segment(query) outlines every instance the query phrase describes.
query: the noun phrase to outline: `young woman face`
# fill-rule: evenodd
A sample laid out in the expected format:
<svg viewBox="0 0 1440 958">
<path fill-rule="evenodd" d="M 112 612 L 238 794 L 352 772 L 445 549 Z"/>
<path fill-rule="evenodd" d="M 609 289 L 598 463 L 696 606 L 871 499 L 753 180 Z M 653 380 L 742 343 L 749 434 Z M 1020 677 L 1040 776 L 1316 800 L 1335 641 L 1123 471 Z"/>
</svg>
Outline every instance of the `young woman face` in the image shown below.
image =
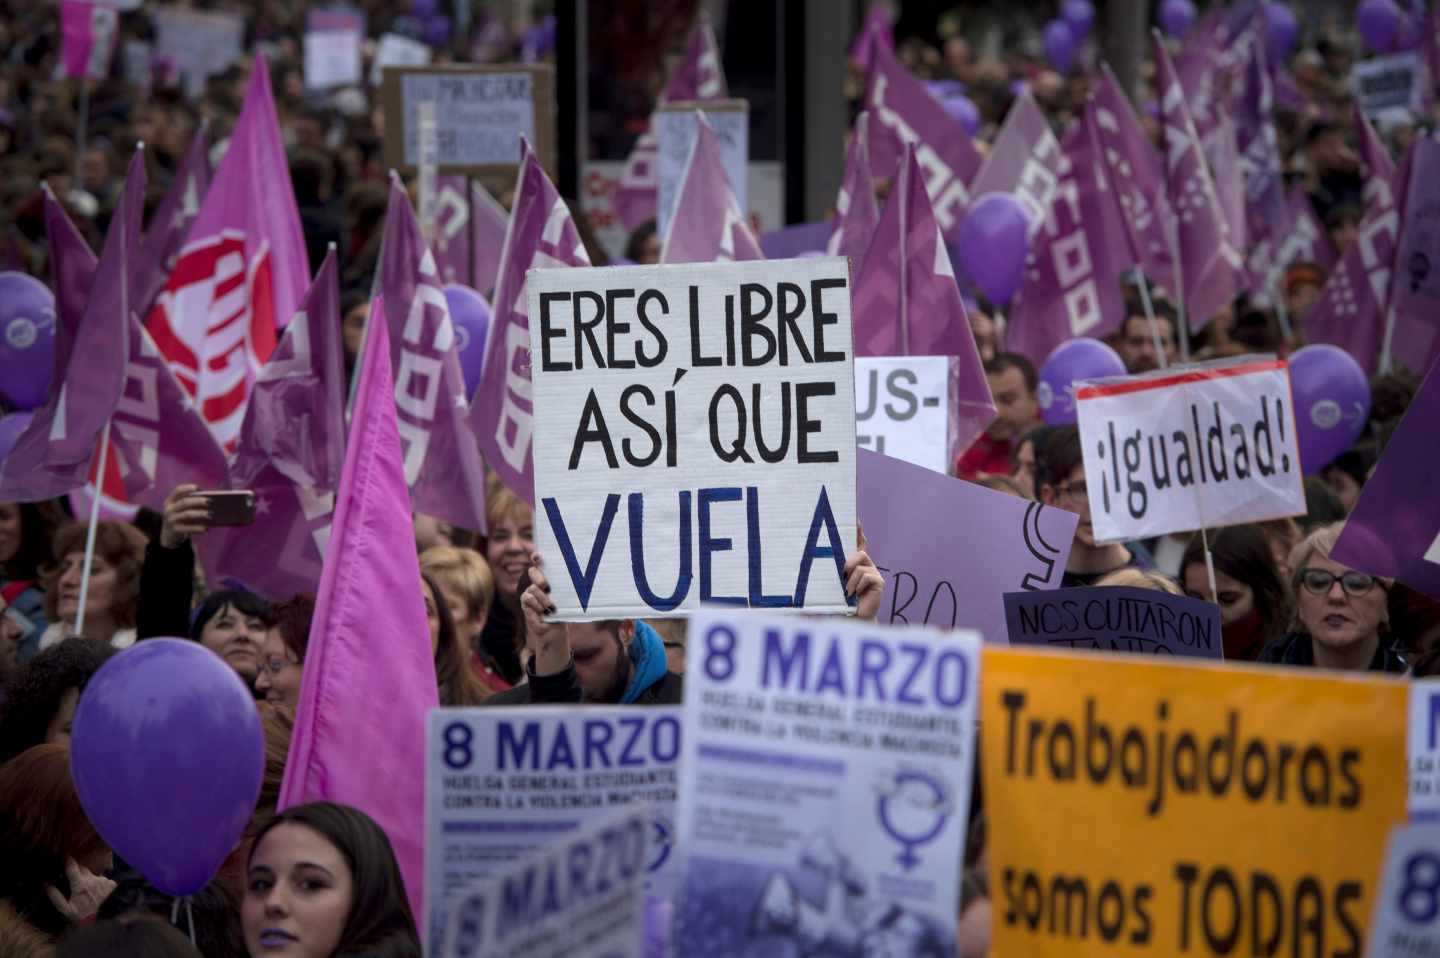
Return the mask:
<svg viewBox="0 0 1440 958">
<path fill-rule="evenodd" d="M 112 607 L 117 579 L 117 571 L 98 551 L 92 558 L 89 587 L 86 599 L 87 616 L 94 612 L 108 615 Z M 61 620 L 73 620 L 78 609 L 84 553 L 78 550 L 66 554 L 61 560 L 61 574 L 57 583 L 59 594 L 57 610 Z"/>
<path fill-rule="evenodd" d="M 263 694 L 267 702 L 294 707 L 298 704 L 302 675 L 302 666 L 282 639 L 278 629 L 271 628 L 266 634 L 261 650 L 260 664 L 254 687 L 257 693 Z"/>
<path fill-rule="evenodd" d="M 1215 572 L 1218 603 L 1220 609 L 1222 625 L 1228 625 L 1250 614 L 1254 608 L 1254 592 L 1250 586 L 1227 575 L 1217 568 Z M 1188 596 L 1203 601 L 1212 601 L 1205 565 L 1201 563 L 1192 563 L 1184 569 L 1184 587 Z"/>
<path fill-rule="evenodd" d="M 432 656 L 437 652 L 441 626 L 437 603 L 437 598 L 428 583 L 422 583 L 427 622 L 432 651 Z"/>
<path fill-rule="evenodd" d="M 535 551 L 533 539 L 533 516 L 528 506 L 522 506 L 491 526 L 487 540 L 486 557 L 494 572 L 497 593 L 515 601 L 520 576 L 529 568 Z"/>
<path fill-rule="evenodd" d="M 252 853 L 241 914 L 246 946 L 251 958 L 279 956 L 286 958 L 329 958 L 338 947 L 354 900 L 354 878 L 340 850 L 313 828 L 295 823 L 283 823 L 267 832 Z"/>
</svg>

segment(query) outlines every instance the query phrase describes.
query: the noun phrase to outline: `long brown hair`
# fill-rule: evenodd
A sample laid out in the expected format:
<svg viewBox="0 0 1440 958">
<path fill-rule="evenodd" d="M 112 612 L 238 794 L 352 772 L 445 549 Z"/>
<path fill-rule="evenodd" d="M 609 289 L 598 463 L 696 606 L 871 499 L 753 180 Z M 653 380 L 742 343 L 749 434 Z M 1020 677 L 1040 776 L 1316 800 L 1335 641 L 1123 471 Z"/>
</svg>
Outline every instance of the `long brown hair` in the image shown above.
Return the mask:
<svg viewBox="0 0 1440 958">
<path fill-rule="evenodd" d="M 469 648 L 459 634 L 439 586 L 430 575 L 422 573 L 422 579 L 435 605 L 440 625 L 434 656 L 440 706 L 453 707 L 478 705 L 493 693 L 479 681 L 469 666 Z"/>
<path fill-rule="evenodd" d="M 118 629 L 135 627 L 138 603 L 140 573 L 147 541 L 143 533 L 129 524 L 108 520 L 99 522 L 96 527 L 95 553 L 115 569 L 116 577 L 110 609 L 106 610 L 113 618 Z M 44 574 L 45 610 L 48 621 L 58 621 L 59 583 L 65 557 L 72 552 L 83 551 L 87 532 L 86 523 L 71 523 L 61 528 L 54 538 L 55 565 Z"/>
</svg>

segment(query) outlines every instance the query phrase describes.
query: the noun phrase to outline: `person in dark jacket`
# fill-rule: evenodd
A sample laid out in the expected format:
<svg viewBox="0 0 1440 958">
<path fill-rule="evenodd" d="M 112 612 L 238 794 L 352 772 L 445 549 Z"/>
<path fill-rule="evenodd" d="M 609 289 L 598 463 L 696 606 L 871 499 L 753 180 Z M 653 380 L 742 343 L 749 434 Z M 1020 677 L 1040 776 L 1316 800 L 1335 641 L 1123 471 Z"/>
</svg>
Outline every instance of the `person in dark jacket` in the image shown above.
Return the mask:
<svg viewBox="0 0 1440 958">
<path fill-rule="evenodd" d="M 1289 634 L 1268 644 L 1259 655 L 1260 662 L 1356 671 L 1406 672 L 1407 664 L 1401 651 L 1404 643 L 1396 642 L 1389 628 L 1388 594 L 1394 581 L 1350 568 L 1329 558 L 1345 524 L 1337 523 L 1317 528 L 1293 550 L 1290 562 L 1296 601 L 1296 626 Z"/>
</svg>

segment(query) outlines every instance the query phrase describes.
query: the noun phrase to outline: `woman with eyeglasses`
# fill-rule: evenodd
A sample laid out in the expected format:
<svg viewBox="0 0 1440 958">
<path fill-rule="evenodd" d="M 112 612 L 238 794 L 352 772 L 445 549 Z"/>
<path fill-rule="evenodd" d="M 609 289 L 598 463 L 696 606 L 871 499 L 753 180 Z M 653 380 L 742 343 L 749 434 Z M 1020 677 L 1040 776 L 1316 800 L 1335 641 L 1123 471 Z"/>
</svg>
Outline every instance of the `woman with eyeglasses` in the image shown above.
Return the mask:
<svg viewBox="0 0 1440 958">
<path fill-rule="evenodd" d="M 1406 663 L 1389 628 L 1388 595 L 1394 581 L 1346 567 L 1329 558 L 1344 526 L 1341 522 L 1316 529 L 1293 549 L 1290 559 L 1296 606 L 1296 624 L 1289 634 L 1268 644 L 1258 657 L 1261 662 L 1355 671 L 1380 671 L 1396 673 L 1406 672 Z"/>
<path fill-rule="evenodd" d="M 309 595 L 298 594 L 290 600 L 275 605 L 272 610 L 273 625 L 267 633 L 261 651 L 261 660 L 254 687 L 256 696 L 270 703 L 294 709 L 298 704 L 303 666 L 315 604 Z"/>
</svg>

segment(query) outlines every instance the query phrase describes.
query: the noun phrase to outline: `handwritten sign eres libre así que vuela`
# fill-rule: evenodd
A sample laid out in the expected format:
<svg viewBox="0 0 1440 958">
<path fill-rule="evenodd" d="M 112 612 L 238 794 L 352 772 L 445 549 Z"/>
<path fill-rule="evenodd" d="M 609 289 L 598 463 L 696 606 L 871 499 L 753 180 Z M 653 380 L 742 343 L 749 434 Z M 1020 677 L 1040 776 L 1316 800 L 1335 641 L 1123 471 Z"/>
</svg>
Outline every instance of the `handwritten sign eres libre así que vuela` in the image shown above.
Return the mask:
<svg viewBox="0 0 1440 958">
<path fill-rule="evenodd" d="M 537 547 L 546 560 L 559 618 L 574 620 L 685 613 L 701 604 L 848 611 L 842 571 L 845 557 L 855 546 L 855 414 L 849 276 L 845 258 L 816 258 L 790 261 L 534 271 L 527 278 L 535 416 L 534 456 Z"/>
</svg>

